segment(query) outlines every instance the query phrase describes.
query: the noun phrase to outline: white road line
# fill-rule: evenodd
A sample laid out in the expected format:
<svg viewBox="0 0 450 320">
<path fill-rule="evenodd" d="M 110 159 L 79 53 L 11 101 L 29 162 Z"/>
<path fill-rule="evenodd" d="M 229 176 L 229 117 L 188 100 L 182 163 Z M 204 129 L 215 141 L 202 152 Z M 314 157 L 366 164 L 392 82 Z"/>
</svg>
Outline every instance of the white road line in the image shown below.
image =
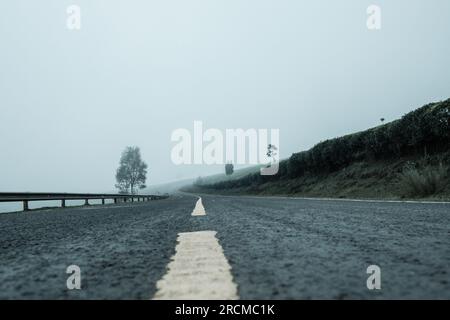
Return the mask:
<svg viewBox="0 0 450 320">
<path fill-rule="evenodd" d="M 205 210 L 203 206 L 201 197 L 199 197 L 198 201 L 197 201 L 194 209 L 192 213 L 192 216 L 201 216 L 206 215 L 206 214 Z"/>
<path fill-rule="evenodd" d="M 410 200 L 394 200 L 372 199 L 364 199 L 342 198 L 334 198 L 306 197 L 284 196 L 261 196 L 239 195 L 231 195 L 209 194 L 202 194 L 206 196 L 223 197 L 245 198 L 262 199 L 270 199 L 293 200 L 297 200 L 320 201 L 331 201 L 354 202 L 358 202 L 381 203 L 400 203 L 423 204 L 450 204 L 449 201 Z"/>
<path fill-rule="evenodd" d="M 93 207 L 78 207 L 74 206 L 73 208 L 75 209 L 78 208 L 81 210 L 96 210 L 113 209 L 122 208 L 126 208 L 137 207 L 134 205 L 121 206 L 113 205 L 90 205 Z M 68 208 L 72 208 L 69 206 L 65 207 Z"/>
<path fill-rule="evenodd" d="M 237 286 L 233 280 L 231 272 L 231 268 L 216 237 L 216 231 L 199 231 L 199 232 L 178 233 L 178 243 L 175 249 L 176 252 L 167 267 L 167 273 L 156 283 L 157 291 L 152 299 L 158 300 L 206 300 L 210 299 L 215 300 L 228 300 L 239 299 L 237 291 Z"/>
<path fill-rule="evenodd" d="M 367 199 L 363 199 L 341 198 L 324 198 L 302 197 L 294 197 L 274 196 L 270 196 L 266 198 L 283 199 L 298 200 L 321 201 L 335 201 L 354 202 L 358 202 L 381 203 L 402 203 L 425 204 L 450 204 L 450 202 L 440 201 L 431 201 L 409 200 L 389 200 Z M 260 197 L 254 197 L 257 198 L 262 198 Z"/>
</svg>

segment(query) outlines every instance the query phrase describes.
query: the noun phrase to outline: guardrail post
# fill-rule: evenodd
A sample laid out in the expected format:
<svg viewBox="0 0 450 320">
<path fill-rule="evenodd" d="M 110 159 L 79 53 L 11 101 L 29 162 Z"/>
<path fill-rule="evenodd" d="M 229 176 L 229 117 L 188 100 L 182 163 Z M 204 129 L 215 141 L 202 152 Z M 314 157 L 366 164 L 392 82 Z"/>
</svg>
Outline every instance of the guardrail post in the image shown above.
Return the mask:
<svg viewBox="0 0 450 320">
<path fill-rule="evenodd" d="M 105 200 L 106 199 L 102 198 L 102 205 L 105 205 Z"/>
<path fill-rule="evenodd" d="M 85 201 L 84 205 L 88 206 L 89 204 L 89 203 L 88 199 L 85 199 Z"/>
<path fill-rule="evenodd" d="M 65 199 L 62 199 L 61 202 L 61 207 L 64 208 L 66 207 L 66 204 Z"/>
<path fill-rule="evenodd" d="M 117 204 L 117 198 L 112 199 L 114 200 L 114 204 Z"/>
<path fill-rule="evenodd" d="M 29 211 L 28 201 L 26 200 L 24 200 L 23 203 L 23 211 Z"/>
</svg>

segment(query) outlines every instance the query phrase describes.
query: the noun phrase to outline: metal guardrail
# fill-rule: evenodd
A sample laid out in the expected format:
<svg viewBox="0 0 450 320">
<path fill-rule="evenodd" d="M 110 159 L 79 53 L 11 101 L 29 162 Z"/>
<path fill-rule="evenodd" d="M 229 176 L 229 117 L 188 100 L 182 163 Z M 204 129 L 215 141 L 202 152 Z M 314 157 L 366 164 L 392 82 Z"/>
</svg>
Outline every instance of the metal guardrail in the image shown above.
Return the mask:
<svg viewBox="0 0 450 320">
<path fill-rule="evenodd" d="M 45 201 L 52 200 L 61 201 L 61 207 L 66 207 L 66 200 L 85 200 L 85 205 L 89 205 L 89 200 L 102 200 L 102 205 L 105 205 L 105 200 L 109 199 L 113 200 L 115 204 L 119 202 L 134 202 L 135 200 L 138 202 L 142 202 L 154 200 L 164 199 L 168 197 L 167 195 L 162 196 L 158 195 L 139 195 L 117 194 L 94 194 L 86 193 L 88 194 L 74 193 L 15 193 L 11 192 L 1 193 L 0 191 L 0 202 L 23 202 L 23 211 L 29 211 L 29 201 Z"/>
</svg>

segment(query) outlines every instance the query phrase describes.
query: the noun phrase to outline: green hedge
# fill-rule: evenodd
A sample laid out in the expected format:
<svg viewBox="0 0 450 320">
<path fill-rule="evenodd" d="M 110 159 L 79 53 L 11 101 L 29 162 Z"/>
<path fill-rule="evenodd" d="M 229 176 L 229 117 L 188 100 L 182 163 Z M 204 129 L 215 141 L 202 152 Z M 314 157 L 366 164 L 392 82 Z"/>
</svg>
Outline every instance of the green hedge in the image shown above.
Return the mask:
<svg viewBox="0 0 450 320">
<path fill-rule="evenodd" d="M 318 144 L 310 150 L 293 154 L 288 161 L 288 177 L 294 177 L 302 176 L 305 172 L 331 172 L 347 166 L 352 163 L 367 160 L 390 159 L 408 155 L 431 153 L 450 148 L 450 99 L 442 102 L 429 104 L 407 114 L 400 119 L 384 125 L 361 132 L 325 141 Z"/>
</svg>

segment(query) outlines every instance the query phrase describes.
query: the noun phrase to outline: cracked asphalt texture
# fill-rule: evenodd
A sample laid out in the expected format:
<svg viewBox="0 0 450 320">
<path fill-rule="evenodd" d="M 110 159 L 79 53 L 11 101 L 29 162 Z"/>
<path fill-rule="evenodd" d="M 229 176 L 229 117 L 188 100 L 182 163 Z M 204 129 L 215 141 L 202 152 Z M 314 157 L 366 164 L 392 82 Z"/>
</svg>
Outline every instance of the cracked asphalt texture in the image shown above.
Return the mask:
<svg viewBox="0 0 450 320">
<path fill-rule="evenodd" d="M 450 204 L 440 204 L 334 201 L 296 199 L 201 195 L 207 215 L 192 217 L 191 213 L 198 198 L 192 195 L 178 194 L 164 200 L 141 203 L 45 210 L 26 213 L 0 214 L 0 299 L 150 299 L 154 295 L 156 282 L 163 276 L 175 248 L 178 233 L 205 230 L 215 231 L 230 264 L 240 299 L 450 299 Z M 371 263 L 381 267 L 381 290 L 368 290 L 366 269 Z M 73 263 L 81 268 L 81 290 L 68 290 L 66 268 Z"/>
</svg>

